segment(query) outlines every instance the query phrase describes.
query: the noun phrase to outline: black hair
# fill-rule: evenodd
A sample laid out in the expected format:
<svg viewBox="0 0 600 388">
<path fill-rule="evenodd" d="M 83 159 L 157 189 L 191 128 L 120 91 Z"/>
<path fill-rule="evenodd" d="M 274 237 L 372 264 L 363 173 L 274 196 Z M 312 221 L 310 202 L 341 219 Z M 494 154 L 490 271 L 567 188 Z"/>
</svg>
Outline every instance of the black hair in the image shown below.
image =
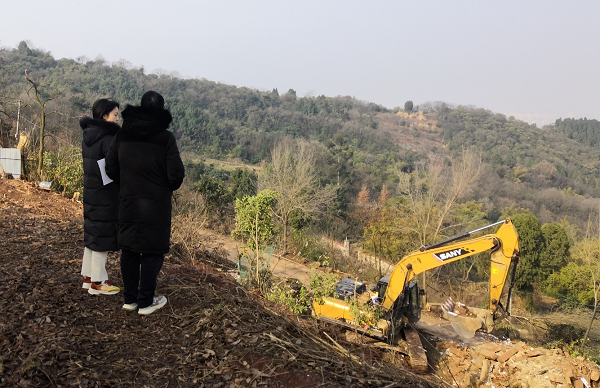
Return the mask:
<svg viewBox="0 0 600 388">
<path fill-rule="evenodd" d="M 98 119 L 103 119 L 105 115 L 109 114 L 111 112 L 116 108 L 120 107 L 119 103 L 111 99 L 104 98 L 98 100 L 93 103 L 92 110 L 93 118 Z"/>
<path fill-rule="evenodd" d="M 147 109 L 164 109 L 164 99 L 161 94 L 154 91 L 148 91 L 142 96 L 141 103 L 141 107 Z"/>
</svg>

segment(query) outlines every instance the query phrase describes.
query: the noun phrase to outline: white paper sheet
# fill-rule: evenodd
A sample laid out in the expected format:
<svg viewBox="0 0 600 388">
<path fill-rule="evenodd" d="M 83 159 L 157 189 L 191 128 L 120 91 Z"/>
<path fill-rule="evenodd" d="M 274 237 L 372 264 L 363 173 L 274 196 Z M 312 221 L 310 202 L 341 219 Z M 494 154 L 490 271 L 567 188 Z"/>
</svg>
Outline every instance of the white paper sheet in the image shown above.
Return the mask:
<svg viewBox="0 0 600 388">
<path fill-rule="evenodd" d="M 98 160 L 97 162 L 99 166 L 102 178 L 103 185 L 106 185 L 114 181 L 108 177 L 105 170 L 105 158 L 102 159 Z"/>
</svg>

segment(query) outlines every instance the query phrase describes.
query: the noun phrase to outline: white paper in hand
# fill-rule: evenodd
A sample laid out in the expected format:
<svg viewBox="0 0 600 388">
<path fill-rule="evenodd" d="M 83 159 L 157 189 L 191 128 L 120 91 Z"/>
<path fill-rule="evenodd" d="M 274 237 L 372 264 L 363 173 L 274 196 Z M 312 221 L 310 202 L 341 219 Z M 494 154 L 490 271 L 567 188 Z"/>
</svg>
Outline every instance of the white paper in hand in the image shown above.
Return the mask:
<svg viewBox="0 0 600 388">
<path fill-rule="evenodd" d="M 102 178 L 103 185 L 106 185 L 114 181 L 108 177 L 105 170 L 105 158 L 102 159 L 98 160 L 97 162 L 99 166 Z"/>
</svg>

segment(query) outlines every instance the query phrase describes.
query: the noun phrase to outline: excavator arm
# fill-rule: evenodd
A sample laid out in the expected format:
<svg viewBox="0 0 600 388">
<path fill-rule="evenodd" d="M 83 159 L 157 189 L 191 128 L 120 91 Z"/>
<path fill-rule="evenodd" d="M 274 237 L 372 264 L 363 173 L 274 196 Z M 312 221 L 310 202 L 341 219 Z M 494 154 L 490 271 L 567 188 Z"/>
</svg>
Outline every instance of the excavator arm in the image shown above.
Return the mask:
<svg viewBox="0 0 600 388">
<path fill-rule="evenodd" d="M 458 314 L 451 310 L 443 309 L 443 316 L 451 322 L 456 332 L 466 338 L 472 337 L 477 330 L 484 329 L 490 332 L 494 327 L 494 322 L 508 313 L 514 277 L 519 256 L 518 234 L 511 220 L 507 219 L 420 249 L 404 257 L 396 266 L 389 278 L 381 305 L 389 311 L 393 323 L 399 319 L 406 320 L 414 320 L 412 309 L 403 308 L 409 284 L 414 277 L 425 271 L 454 262 L 479 253 L 491 251 L 490 286 L 489 309 L 484 309 L 462 306 L 468 310 L 468 316 Z M 500 225 L 497 233 L 469 239 L 472 234 Z M 505 284 L 510 275 L 510 279 L 505 308 L 500 301 Z"/>
<path fill-rule="evenodd" d="M 498 306 L 503 289 L 512 263 L 518 259 L 519 250 L 518 235 L 511 220 L 507 219 L 466 233 L 438 243 L 424 247 L 402 258 L 390 276 L 388 285 L 382 303 L 384 308 L 391 309 L 399 296 L 404 292 L 406 286 L 413 278 L 421 273 L 465 258 L 483 252 L 492 250 L 490 286 L 490 310 L 495 312 Z M 457 241 L 467 238 L 473 234 L 498 225 L 501 225 L 496 233 L 461 241 Z"/>
</svg>

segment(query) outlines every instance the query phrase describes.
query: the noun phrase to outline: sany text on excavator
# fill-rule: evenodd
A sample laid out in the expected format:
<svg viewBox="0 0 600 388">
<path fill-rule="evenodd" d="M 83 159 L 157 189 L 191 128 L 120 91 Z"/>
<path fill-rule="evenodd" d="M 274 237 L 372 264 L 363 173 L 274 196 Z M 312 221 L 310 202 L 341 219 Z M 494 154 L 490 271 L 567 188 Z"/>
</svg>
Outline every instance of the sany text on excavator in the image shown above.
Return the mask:
<svg viewBox="0 0 600 388">
<path fill-rule="evenodd" d="M 511 220 L 506 219 L 422 248 L 404 257 L 398 262 L 390 275 L 382 277 L 378 282 L 374 294 L 366 289 L 365 283 L 346 278 L 339 282 L 337 288 L 337 297 L 327 297 L 321 301 L 313 300 L 313 315 L 318 319 L 347 327 L 384 341 L 391 345 L 398 345 L 403 333 L 409 348 L 418 348 L 420 343 L 419 336 L 414 334 L 408 335 L 408 324 L 417 322 L 421 315 L 421 296 L 425 292 L 419 289 L 415 277 L 425 271 L 451 263 L 482 252 L 491 251 L 490 288 L 489 309 L 468 308 L 469 312 L 468 316 L 455 314 L 447 308 L 443 309 L 445 318 L 449 320 L 460 335 L 467 337 L 479 330 L 492 331 L 494 322 L 509 314 L 511 292 L 519 256 L 519 247 L 518 234 Z M 365 325 L 357 323 L 357 319 L 352 314 L 348 298 L 356 298 L 361 304 L 371 303 L 373 295 L 378 308 L 382 309 L 383 318 Z M 496 233 L 468 239 L 473 234 L 500 225 Z M 501 297 L 508 278 L 509 284 L 505 303 L 501 304 Z M 411 346 L 410 339 L 419 341 L 415 346 Z"/>
</svg>

